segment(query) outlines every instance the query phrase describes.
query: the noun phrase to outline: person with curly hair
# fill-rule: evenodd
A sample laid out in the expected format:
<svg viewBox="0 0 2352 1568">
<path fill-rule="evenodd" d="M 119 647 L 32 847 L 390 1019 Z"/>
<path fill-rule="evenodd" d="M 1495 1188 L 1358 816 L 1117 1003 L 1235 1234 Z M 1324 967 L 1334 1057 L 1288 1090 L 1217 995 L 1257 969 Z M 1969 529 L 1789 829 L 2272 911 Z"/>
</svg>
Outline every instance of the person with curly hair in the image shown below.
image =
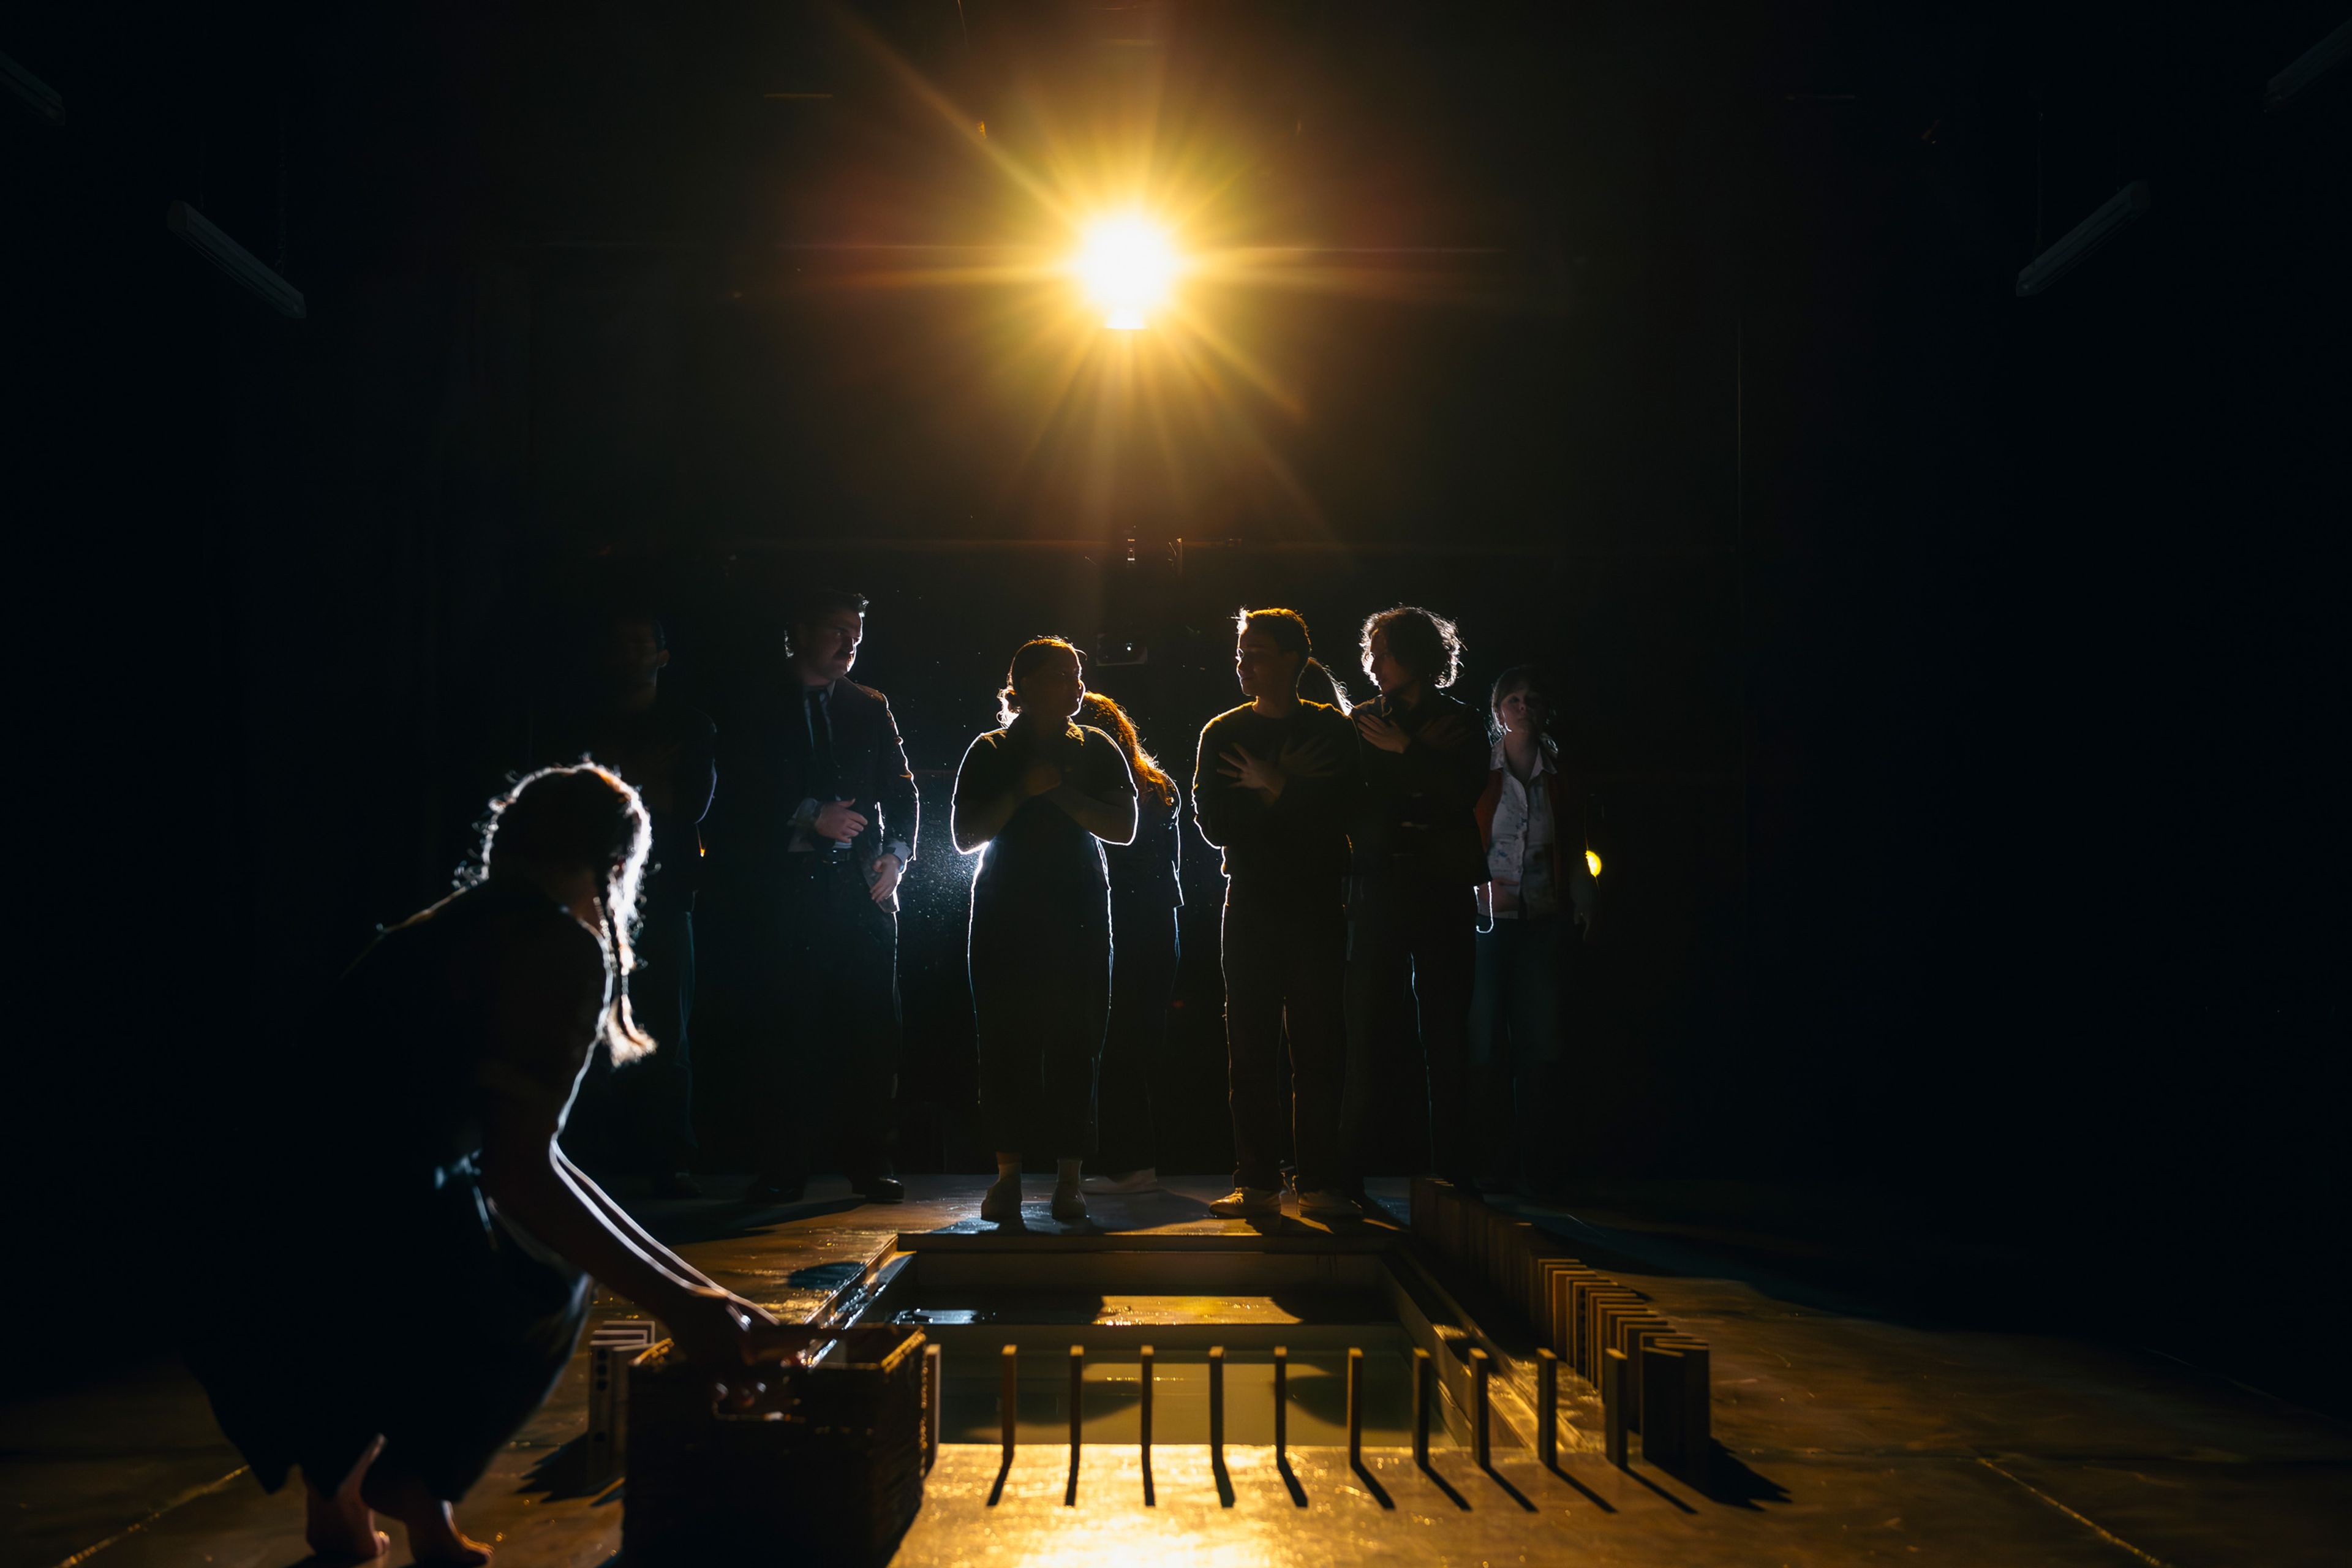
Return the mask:
<svg viewBox="0 0 2352 1568">
<path fill-rule="evenodd" d="M 1468 1017 L 1473 984 L 1476 887 L 1486 879 L 1486 858 L 1474 809 L 1486 782 L 1488 748 L 1477 713 L 1444 692 L 1459 676 L 1464 645 L 1453 623 L 1420 606 L 1398 605 L 1367 617 L 1359 637 L 1362 666 L 1379 695 L 1353 710 L 1364 779 L 1350 832 L 1351 872 L 1349 904 L 1348 1073 L 1341 1116 L 1351 1187 L 1360 1199 L 1386 1085 L 1395 1080 L 1379 1058 L 1383 1027 L 1392 1019 L 1418 1022 L 1418 1048 L 1407 1054 L 1418 1084 L 1404 1092 L 1408 1117 L 1426 1129 L 1429 1170 L 1466 1185 L 1473 1185 L 1466 1119 Z"/>
</svg>

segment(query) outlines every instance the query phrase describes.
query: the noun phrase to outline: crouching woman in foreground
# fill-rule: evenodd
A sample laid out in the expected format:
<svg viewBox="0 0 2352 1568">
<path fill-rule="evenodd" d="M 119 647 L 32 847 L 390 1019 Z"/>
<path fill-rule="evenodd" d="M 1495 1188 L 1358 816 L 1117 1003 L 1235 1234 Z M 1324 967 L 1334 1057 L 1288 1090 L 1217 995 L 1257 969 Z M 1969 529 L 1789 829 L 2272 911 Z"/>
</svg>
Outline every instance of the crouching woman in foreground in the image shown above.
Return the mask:
<svg viewBox="0 0 2352 1568">
<path fill-rule="evenodd" d="M 250 1249 L 191 1336 L 190 1357 L 225 1430 L 270 1491 L 299 1466 L 309 1495 L 309 1544 L 322 1556 L 371 1559 L 389 1548 L 373 1511 L 400 1519 L 418 1563 L 483 1563 L 489 1550 L 458 1531 L 451 1510 L 546 1396 L 572 1355 L 595 1279 L 663 1321 L 683 1352 L 700 1360 L 751 1360 L 765 1311 L 723 1289 L 650 1236 L 568 1160 L 556 1142 L 578 1079 L 593 1050 L 625 1062 L 655 1048 L 631 1020 L 625 990 L 649 820 L 634 789 L 604 768 L 584 765 L 538 772 L 493 805 L 478 881 L 383 933 L 340 981 L 302 1039 L 289 1127 L 271 1168 L 284 1176 L 256 1207 Z"/>
</svg>

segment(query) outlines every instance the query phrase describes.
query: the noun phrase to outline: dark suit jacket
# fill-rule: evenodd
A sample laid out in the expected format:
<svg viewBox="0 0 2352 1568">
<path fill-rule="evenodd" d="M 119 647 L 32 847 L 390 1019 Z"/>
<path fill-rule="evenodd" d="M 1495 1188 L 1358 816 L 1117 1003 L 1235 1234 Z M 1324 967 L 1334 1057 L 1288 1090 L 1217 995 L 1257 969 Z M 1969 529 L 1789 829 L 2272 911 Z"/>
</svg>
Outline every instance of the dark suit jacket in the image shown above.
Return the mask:
<svg viewBox="0 0 2352 1568">
<path fill-rule="evenodd" d="M 730 860 L 730 879 L 740 874 L 756 879 L 779 868 L 793 840 L 793 816 L 804 801 L 817 796 L 803 688 L 789 679 L 762 694 L 730 734 L 721 733 L 720 770 L 729 782 L 714 809 L 711 854 Z M 851 847 L 856 863 L 864 868 L 891 843 L 905 844 L 910 864 L 914 857 L 920 805 L 896 721 L 883 694 L 847 679 L 835 682 L 828 704 L 837 778 L 832 798 L 848 798 L 868 824 Z"/>
</svg>

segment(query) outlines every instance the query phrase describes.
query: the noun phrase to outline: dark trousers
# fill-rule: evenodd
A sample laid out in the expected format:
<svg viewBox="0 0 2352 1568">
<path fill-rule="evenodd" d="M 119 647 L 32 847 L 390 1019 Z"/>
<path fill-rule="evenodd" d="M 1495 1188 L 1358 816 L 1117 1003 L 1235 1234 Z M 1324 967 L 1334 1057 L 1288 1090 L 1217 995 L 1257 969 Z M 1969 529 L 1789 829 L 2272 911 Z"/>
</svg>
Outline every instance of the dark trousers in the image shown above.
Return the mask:
<svg viewBox="0 0 2352 1568">
<path fill-rule="evenodd" d="M 688 910 L 648 910 L 635 944 L 638 964 L 628 984 L 632 1017 L 657 1046 L 652 1055 L 616 1069 L 601 1046 L 593 1051 L 569 1114 L 562 1141 L 566 1152 L 592 1171 L 665 1173 L 690 1169 L 696 1153 L 690 1026 L 697 979 L 693 916 Z"/>
<path fill-rule="evenodd" d="M 1081 1158 L 1094 1150 L 1096 1073 L 1106 1033 L 1110 988 L 1111 929 L 1105 893 L 1061 903 L 989 899 L 984 892 L 973 901 L 968 952 L 976 1030 L 982 1118 L 995 1152 Z"/>
<path fill-rule="evenodd" d="M 1153 1112 L 1154 1081 L 1163 1056 L 1168 1018 L 1180 957 L 1177 910 L 1161 898 L 1114 899 L 1112 906 L 1112 966 L 1109 1017 L 1098 1073 L 1098 1170 L 1121 1175 L 1159 1163 Z"/>
<path fill-rule="evenodd" d="M 774 922 L 758 942 L 760 1002 L 747 1066 L 756 1120 L 754 1145 L 762 1172 L 786 1177 L 804 1175 L 830 1147 L 852 1178 L 887 1173 L 902 1015 L 896 976 L 897 919 L 875 903 L 854 858 L 816 853 L 791 855 L 774 889 Z"/>
<path fill-rule="evenodd" d="M 1373 1132 L 1392 1097 L 1402 1099 L 1410 1120 L 1426 1126 L 1431 1169 L 1448 1177 L 1470 1176 L 1466 1110 L 1467 1026 L 1474 972 L 1475 904 L 1472 888 L 1398 871 L 1354 878 L 1348 911 L 1347 1079 L 1341 1118 L 1348 1181 L 1360 1184 L 1373 1153 Z M 1391 1025 L 1418 1017 L 1418 1047 L 1385 1054 L 1381 1048 Z"/>
<path fill-rule="evenodd" d="M 1556 1110 L 1556 1084 L 1563 1049 L 1561 1010 L 1563 963 L 1574 928 L 1570 919 L 1556 915 L 1535 918 L 1497 918 L 1493 931 L 1476 937 L 1475 973 L 1469 1035 L 1470 1106 L 1485 1131 L 1476 1172 L 1483 1184 L 1496 1184 L 1511 1176 L 1549 1176 L 1559 1163 L 1543 1129 L 1548 1115 Z"/>
<path fill-rule="evenodd" d="M 1279 1187 L 1285 1111 L 1288 1111 L 1302 1193 L 1342 1184 L 1339 1120 L 1347 1053 L 1345 1014 L 1346 918 L 1339 880 L 1331 878 L 1319 897 L 1295 889 L 1260 889 L 1232 880 L 1223 913 L 1222 955 L 1226 997 L 1230 1104 L 1235 1148 L 1237 1186 Z M 1281 1083 L 1278 1067 L 1286 1022 L 1291 1070 L 1289 1085 Z"/>
</svg>

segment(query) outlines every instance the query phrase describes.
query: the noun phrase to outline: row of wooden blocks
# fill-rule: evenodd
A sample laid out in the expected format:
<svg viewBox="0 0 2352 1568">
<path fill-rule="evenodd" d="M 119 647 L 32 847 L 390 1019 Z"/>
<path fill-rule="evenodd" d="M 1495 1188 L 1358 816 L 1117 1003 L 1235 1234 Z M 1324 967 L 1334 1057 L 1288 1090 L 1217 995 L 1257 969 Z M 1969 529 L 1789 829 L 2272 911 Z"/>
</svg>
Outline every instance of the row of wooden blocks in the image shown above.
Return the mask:
<svg viewBox="0 0 2352 1568">
<path fill-rule="evenodd" d="M 1415 1460 L 1426 1465 L 1437 1397 L 1433 1362 L 1427 1349 L 1412 1350 Z M 1492 1415 L 1489 1359 L 1482 1349 L 1469 1351 L 1474 1380 L 1473 1427 L 1475 1458 L 1482 1468 L 1490 1463 Z M 1364 1420 L 1365 1352 L 1350 1346 L 1344 1364 L 1349 1462 L 1360 1463 Z M 1009 1459 L 1016 1447 L 1019 1386 L 1018 1345 L 1007 1344 L 1000 1350 L 1001 1386 L 999 1404 L 1003 1450 Z M 1207 1351 L 1209 1442 L 1213 1454 L 1221 1454 L 1224 1446 L 1225 1349 L 1214 1345 Z M 940 1349 L 933 1344 L 926 1349 L 924 1392 L 925 1468 L 935 1460 L 939 1439 L 940 1395 Z M 1085 1349 L 1074 1343 L 1068 1350 L 1068 1445 L 1074 1465 L 1083 1446 Z M 1156 1352 L 1151 1345 L 1139 1346 L 1139 1444 L 1147 1465 L 1152 1447 Z M 1273 1445 L 1278 1459 L 1287 1449 L 1288 1350 L 1279 1345 L 1273 1348 Z"/>
<path fill-rule="evenodd" d="M 1629 1433 L 1639 1432 L 1645 1458 L 1679 1471 L 1703 1464 L 1711 1451 L 1710 1357 L 1706 1342 L 1676 1330 L 1643 1294 L 1587 1266 L 1534 1224 L 1497 1210 L 1446 1182 L 1423 1176 L 1411 1189 L 1412 1232 L 1444 1261 L 1469 1275 L 1520 1312 L 1556 1363 L 1539 1354 L 1538 1380 L 1556 1376 L 1556 1364 L 1565 1364 L 1600 1391 L 1606 1414 L 1607 1450 L 1612 1462 L 1625 1462 Z M 1548 1388 L 1540 1403 L 1549 1409 L 1553 1402 Z"/>
</svg>

